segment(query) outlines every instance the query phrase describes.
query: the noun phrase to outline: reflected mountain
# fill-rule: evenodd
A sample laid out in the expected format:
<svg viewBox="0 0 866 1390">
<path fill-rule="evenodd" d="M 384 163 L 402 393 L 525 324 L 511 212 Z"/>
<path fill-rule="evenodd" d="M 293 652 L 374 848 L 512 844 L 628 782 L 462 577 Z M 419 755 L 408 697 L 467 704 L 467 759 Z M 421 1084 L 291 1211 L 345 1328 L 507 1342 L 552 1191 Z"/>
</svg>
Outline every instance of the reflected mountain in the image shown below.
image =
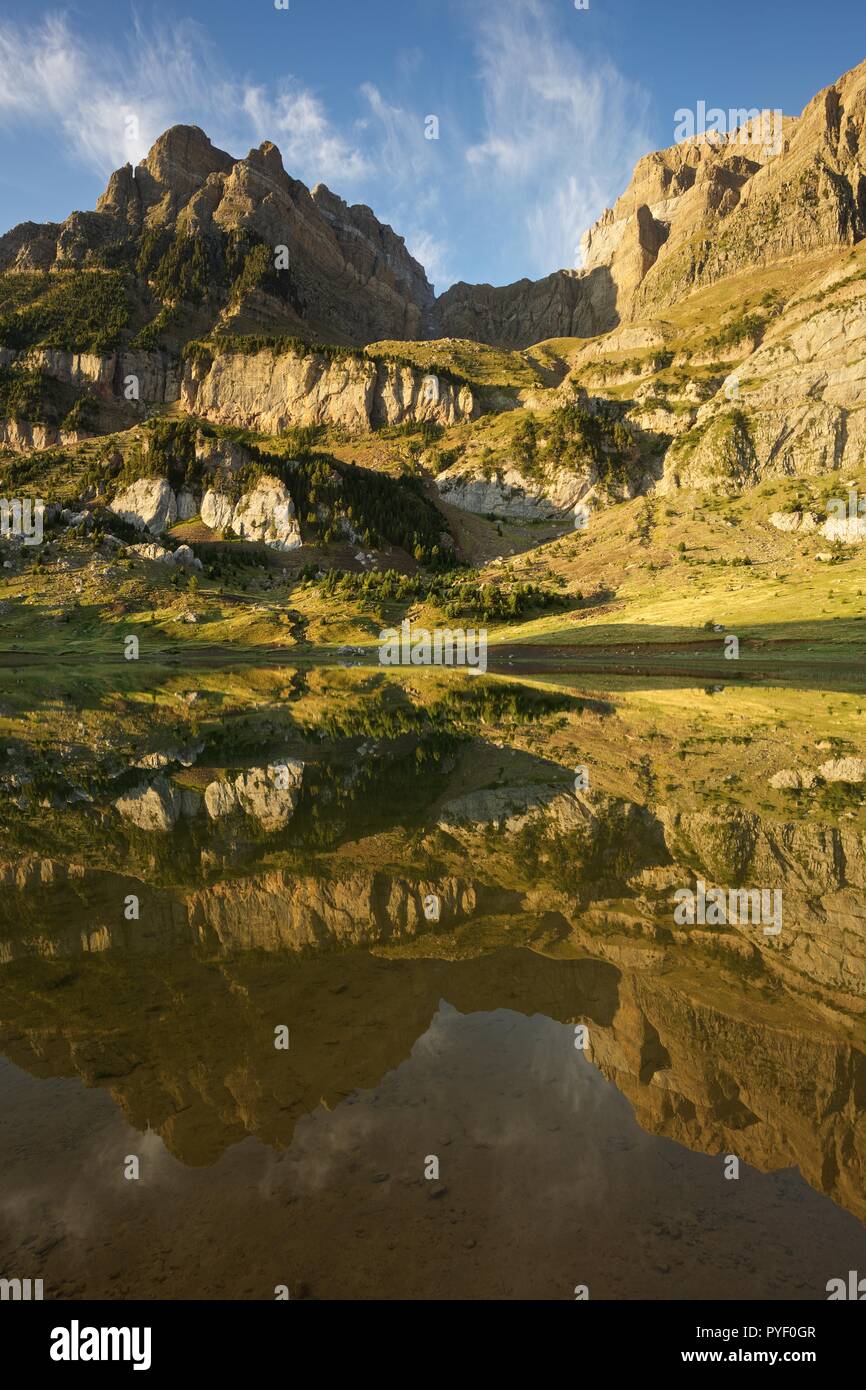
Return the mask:
<svg viewBox="0 0 866 1390">
<path fill-rule="evenodd" d="M 0 899 L 0 1051 L 29 1078 L 74 1078 L 109 1095 L 131 1131 L 156 1138 L 184 1169 L 222 1168 L 236 1147 L 252 1140 L 290 1161 L 320 1116 L 380 1095 L 422 1055 L 444 1009 L 465 1019 L 511 1020 L 528 1037 L 546 1019 L 560 1067 L 586 1066 L 617 1093 L 644 1134 L 696 1156 L 734 1156 L 759 1175 L 797 1169 L 811 1189 L 866 1224 L 866 979 L 864 787 L 817 773 L 806 796 L 768 765 L 771 757 L 800 769 L 855 760 L 858 711 L 827 710 L 848 739 L 824 740 L 767 700 L 729 738 L 719 739 L 698 693 L 692 710 L 655 692 L 644 708 L 614 695 L 471 683 L 472 708 L 450 693 L 343 674 L 341 691 L 296 682 L 289 697 L 196 719 L 194 726 L 150 731 L 151 748 L 105 757 L 19 745 L 4 815 L 18 852 L 5 858 Z M 700 880 L 710 887 L 778 889 L 785 907 L 782 932 L 768 936 L 759 923 L 680 924 L 674 894 Z M 28 841 L 39 810 L 51 852 L 38 854 Z M 807 1222 L 804 1188 L 789 1196 Z M 289 1049 L 274 1047 L 278 1028 L 289 1029 Z"/>
</svg>

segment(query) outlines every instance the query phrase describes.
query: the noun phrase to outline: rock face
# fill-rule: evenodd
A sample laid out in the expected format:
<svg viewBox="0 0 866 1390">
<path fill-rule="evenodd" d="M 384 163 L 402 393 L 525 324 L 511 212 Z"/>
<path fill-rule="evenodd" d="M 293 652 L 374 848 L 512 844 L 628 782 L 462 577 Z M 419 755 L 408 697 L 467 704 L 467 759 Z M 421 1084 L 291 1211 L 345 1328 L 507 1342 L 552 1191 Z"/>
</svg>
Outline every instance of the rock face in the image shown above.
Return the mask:
<svg viewBox="0 0 866 1390">
<path fill-rule="evenodd" d="M 2 419 L 0 423 L 0 446 L 13 452 L 26 452 L 48 448 L 59 443 L 72 442 L 55 427 L 17 419 Z"/>
<path fill-rule="evenodd" d="M 197 514 L 199 505 L 195 495 L 187 489 L 182 489 L 176 496 L 177 514 L 177 518 L 180 523 L 191 519 Z"/>
<path fill-rule="evenodd" d="M 180 371 L 177 361 L 168 352 L 131 349 L 106 353 L 78 352 L 52 348 L 32 348 L 20 351 L 0 347 L 0 366 L 9 366 L 13 363 L 29 371 L 42 373 L 63 384 L 79 388 L 89 388 L 97 398 L 106 399 L 121 396 L 128 388 L 134 391 L 135 399 L 147 403 L 169 404 L 179 399 Z"/>
<path fill-rule="evenodd" d="M 696 288 L 751 266 L 761 266 L 788 256 L 854 244 L 866 231 L 866 202 L 861 168 L 866 110 L 866 67 L 863 63 L 813 98 L 798 119 L 785 119 L 780 130 L 741 119 L 736 130 L 686 141 L 640 160 L 627 191 L 587 234 L 582 243 L 585 268 L 607 267 L 616 289 L 616 313 L 623 318 L 643 317 Z"/>
<path fill-rule="evenodd" d="M 536 282 L 525 279 L 504 287 L 457 283 L 437 298 L 430 336 L 464 338 L 510 348 L 522 348 L 551 337 L 589 337 L 612 328 L 617 319 L 612 306 L 611 282 L 608 267 L 600 266 L 589 271 L 560 270 Z"/>
<path fill-rule="evenodd" d="M 110 504 L 110 509 L 122 519 L 142 530 L 147 530 L 154 534 L 160 534 L 174 525 L 178 517 L 176 496 L 165 478 L 147 478 L 138 480 L 117 494 Z"/>
<path fill-rule="evenodd" d="M 248 428 L 267 433 L 279 433 L 293 426 L 332 424 L 357 432 L 417 419 L 448 425 L 475 417 L 479 409 L 470 388 L 458 386 L 415 369 L 362 357 L 329 358 L 319 353 L 274 352 L 266 350 L 254 353 L 226 352 L 193 358 L 187 365 L 181 392 L 182 402 L 192 415 L 217 423 Z"/>
<path fill-rule="evenodd" d="M 230 528 L 234 512 L 234 505 L 229 497 L 210 488 L 204 495 L 201 506 L 201 517 L 203 524 L 215 531 L 223 531 Z"/>
<path fill-rule="evenodd" d="M 0 238 L 0 269 L 30 270 L 73 269 L 90 265 L 106 246 L 139 246 L 143 233 L 161 230 L 201 238 L 211 247 L 223 246 L 225 238 L 238 233 L 269 248 L 286 245 L 289 255 L 288 280 L 276 294 L 265 284 L 234 300 L 229 295 L 230 275 L 224 276 L 222 303 L 211 305 L 234 331 L 299 332 L 336 343 L 420 338 L 435 296 L 422 267 L 408 254 L 403 239 L 362 205 L 350 207 L 321 184 L 312 192 L 285 172 L 278 149 L 268 141 L 239 160 L 213 146 L 203 131 L 193 126 L 176 126 L 164 132 L 135 171 L 128 165 L 114 173 L 94 212 L 74 213 L 62 224 L 22 224 Z"/>
<path fill-rule="evenodd" d="M 216 531 L 230 530 L 241 539 L 263 542 L 274 549 L 286 551 L 299 547 L 302 543 L 300 530 L 291 496 L 283 483 L 275 477 L 265 475 L 253 490 L 244 494 L 235 505 L 228 496 L 210 488 L 202 498 L 201 517 L 204 524 Z"/>
<path fill-rule="evenodd" d="M 746 349 L 736 373 L 748 385 L 732 403 L 722 388 L 697 410 L 692 429 L 675 440 L 665 459 L 666 480 L 677 479 L 677 485 L 735 490 L 760 479 L 813 476 L 859 466 L 866 443 L 866 318 L 861 284 L 845 285 L 844 263 L 828 276 L 827 293 L 838 287 L 838 302 L 826 305 L 792 304 L 768 330 L 764 342 L 753 351 Z M 776 529 L 805 532 L 821 527 L 824 537 L 852 545 L 866 539 L 866 518 L 832 518 L 822 525 L 813 513 L 774 513 L 768 520 Z"/>
<path fill-rule="evenodd" d="M 276 478 L 264 477 L 253 491 L 244 495 L 235 508 L 231 524 L 232 530 L 241 538 L 263 542 L 275 549 L 286 551 L 296 548 L 301 544 L 300 530 L 296 519 L 294 506 L 285 485 Z"/>
<path fill-rule="evenodd" d="M 466 918 L 478 907 L 476 885 L 449 877 L 432 883 L 414 882 L 377 873 L 354 873 L 338 880 L 299 878 L 278 871 L 235 885 L 221 883 L 191 896 L 187 903 L 190 925 L 201 941 L 228 947 L 248 947 L 254 943 L 261 949 L 298 951 L 325 944 L 347 945 L 412 938 L 431 927 L 424 910 L 425 897 L 432 892 L 439 899 L 439 923 L 448 925 Z M 244 898 L 244 912 L 238 913 L 239 894 Z"/>
<path fill-rule="evenodd" d="M 523 521 L 540 521 L 553 519 L 568 513 L 575 513 L 579 503 L 587 496 L 591 488 L 591 476 L 563 471 L 551 480 L 546 482 L 528 480 L 515 468 L 496 472 L 490 479 L 475 477 L 462 472 L 459 467 L 436 476 L 436 485 L 444 501 L 476 515 L 491 516 L 504 520 Z"/>
</svg>

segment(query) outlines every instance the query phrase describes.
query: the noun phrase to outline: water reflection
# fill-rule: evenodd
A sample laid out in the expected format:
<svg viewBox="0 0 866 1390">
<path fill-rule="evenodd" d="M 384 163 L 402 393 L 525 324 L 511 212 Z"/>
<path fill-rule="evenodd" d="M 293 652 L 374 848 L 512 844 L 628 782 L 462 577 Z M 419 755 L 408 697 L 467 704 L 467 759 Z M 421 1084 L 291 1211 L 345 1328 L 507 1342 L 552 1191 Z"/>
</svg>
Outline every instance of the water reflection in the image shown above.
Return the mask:
<svg viewBox="0 0 866 1390">
<path fill-rule="evenodd" d="M 14 710 L 8 728 L 0 947 L 0 1077 L 5 1109 L 0 1265 L 46 1280 L 58 1297 L 270 1297 L 279 1282 L 318 1297 L 570 1297 L 581 1282 L 597 1297 L 823 1297 L 827 1280 L 866 1262 L 866 1052 L 863 908 L 865 788 L 820 774 L 821 766 L 853 759 L 863 731 L 857 696 L 814 696 L 806 722 L 794 694 L 723 694 L 589 692 L 489 682 L 410 684 L 347 672 L 291 678 L 281 671 L 226 691 L 216 680 L 192 702 L 166 687 L 59 702 L 41 721 L 51 737 L 38 745 Z M 750 924 L 676 924 L 672 896 L 699 878 L 724 886 L 760 885 L 783 892 L 786 926 L 777 940 Z M 814 764 L 819 770 L 807 793 L 778 771 Z M 123 1179 L 125 1155 L 141 1157 L 141 1180 Z M 725 1179 L 726 1155 L 740 1159 L 740 1179 Z M 439 1180 L 423 1177 L 429 1155 L 439 1158 Z M 278 1027 L 289 1028 L 289 1050 L 273 1046 Z"/>
</svg>

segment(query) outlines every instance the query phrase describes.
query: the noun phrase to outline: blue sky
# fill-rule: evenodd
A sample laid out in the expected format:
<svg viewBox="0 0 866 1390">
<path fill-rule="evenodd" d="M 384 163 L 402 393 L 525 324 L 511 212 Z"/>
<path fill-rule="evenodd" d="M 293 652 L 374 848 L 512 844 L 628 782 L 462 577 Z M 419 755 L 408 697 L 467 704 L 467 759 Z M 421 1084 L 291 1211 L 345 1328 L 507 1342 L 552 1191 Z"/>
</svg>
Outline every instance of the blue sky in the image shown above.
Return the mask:
<svg viewBox="0 0 866 1390">
<path fill-rule="evenodd" d="M 575 264 L 579 235 L 622 190 L 639 155 L 673 143 L 676 109 L 697 106 L 780 108 L 797 115 L 814 93 L 866 57 L 866 14 L 862 0 L 732 0 L 708 6 L 696 0 L 593 0 L 584 12 L 571 0 L 295 0 L 279 11 L 271 0 L 159 0 L 159 4 L 96 0 L 66 6 L 34 0 L 0 0 L 0 232 L 21 220 L 62 220 L 72 209 L 92 207 L 112 168 L 144 154 L 156 135 L 173 122 L 197 123 L 220 145 L 238 157 L 267 137 L 281 147 L 287 171 L 309 185 L 322 181 L 348 201 L 366 203 L 405 238 L 441 291 L 456 279 L 501 283 Z M 440 138 L 425 140 L 425 119 L 436 115 Z M 138 117 L 139 141 L 129 141 L 125 117 Z"/>
</svg>

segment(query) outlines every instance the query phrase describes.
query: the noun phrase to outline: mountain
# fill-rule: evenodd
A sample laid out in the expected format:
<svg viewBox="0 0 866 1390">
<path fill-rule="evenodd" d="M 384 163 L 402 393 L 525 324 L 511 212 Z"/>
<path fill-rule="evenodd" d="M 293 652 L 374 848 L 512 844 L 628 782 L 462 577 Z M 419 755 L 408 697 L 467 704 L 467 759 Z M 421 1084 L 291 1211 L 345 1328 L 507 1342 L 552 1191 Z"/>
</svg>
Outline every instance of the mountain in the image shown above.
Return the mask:
<svg viewBox="0 0 866 1390">
<path fill-rule="evenodd" d="M 694 290 L 750 267 L 763 267 L 786 258 L 852 246 L 866 235 L 866 62 L 815 96 L 798 119 L 785 119 L 768 146 L 763 122 L 745 123 L 725 137 L 685 142 L 640 160 L 628 189 L 585 236 L 582 246 L 586 268 L 606 267 L 616 288 L 616 311 L 624 318 L 658 311 Z"/>
<path fill-rule="evenodd" d="M 213 146 L 201 129 L 177 125 L 163 134 L 137 168 L 128 165 L 113 174 L 94 212 L 75 212 L 61 224 L 22 224 L 0 238 L 0 271 L 50 272 L 99 270 L 127 277 L 117 288 L 114 321 L 100 325 L 102 348 L 138 340 L 139 346 L 176 348 L 190 337 L 211 331 L 283 333 L 338 343 L 362 343 L 384 338 L 421 338 L 435 297 L 423 269 L 407 252 L 404 241 L 363 206 L 349 206 L 321 184 L 311 191 L 285 173 L 278 149 L 267 141 L 239 161 Z M 46 293 L 43 281 L 35 279 L 30 293 L 17 302 L 18 322 L 5 320 L 0 335 L 33 341 L 45 314 L 35 312 Z M 287 269 L 274 269 L 275 247 L 287 247 Z M 79 349 L 93 344 L 67 338 L 52 345 Z M 35 327 L 26 322 L 28 303 L 34 311 Z"/>
<path fill-rule="evenodd" d="M 775 143 L 748 122 L 731 136 L 687 141 L 639 161 L 629 188 L 584 238 L 585 267 L 506 287 L 456 285 L 438 298 L 401 239 L 370 212 L 289 178 L 270 143 L 235 161 L 192 126 L 166 131 L 140 167 L 114 173 L 96 209 L 43 228 L 27 223 L 0 237 L 0 487 L 13 498 L 27 491 L 48 501 L 59 551 L 10 547 L 8 582 L 89 641 L 88 610 L 106 624 L 155 621 L 164 640 L 309 642 L 317 647 L 370 644 L 386 620 L 422 613 L 429 627 L 450 618 L 503 623 L 498 641 L 589 643 L 607 625 L 647 632 L 648 660 L 672 640 L 697 647 L 724 620 L 782 648 L 818 593 L 824 640 L 830 617 L 840 661 L 862 640 L 866 487 L 866 175 L 861 173 L 866 97 L 866 65 L 861 65 L 780 125 Z M 98 541 L 87 605 L 59 606 L 53 564 L 90 565 Z M 0 612 L 0 636 L 51 645 L 53 628 L 20 624 L 15 605 Z M 164 609 L 153 597 L 202 577 L 197 605 Z M 243 593 L 276 603 L 248 627 Z M 218 600 L 227 585 L 239 604 L 229 612 Z M 131 573 L 118 592 L 117 554 Z M 458 561 L 476 572 L 445 580 Z"/>
<path fill-rule="evenodd" d="M 582 238 L 583 267 L 505 286 L 456 284 L 438 297 L 402 239 L 363 205 L 349 206 L 321 183 L 311 191 L 285 172 L 279 152 L 269 141 L 237 160 L 218 148 L 195 126 L 175 126 L 161 135 L 141 165 L 115 171 L 94 212 L 74 212 L 62 224 L 22 224 L 0 237 L 0 271 L 79 271 L 98 268 L 129 273 L 133 280 L 118 289 L 111 322 L 101 324 L 101 347 L 136 341 L 142 346 L 175 349 L 190 337 L 212 332 L 289 334 L 315 341 L 360 345 L 384 339 L 409 340 L 456 337 L 517 349 L 548 338 L 593 336 L 628 321 L 654 314 L 693 291 L 738 272 L 800 255 L 852 246 L 866 235 L 866 140 L 866 63 L 815 96 L 798 119 L 785 118 L 768 145 L 764 122 L 745 119 L 728 133 L 683 141 L 639 161 L 629 187 Z M 0 320 L 0 341 L 17 332 L 28 346 L 51 313 L 38 282 Z M 274 247 L 287 249 L 288 267 L 275 270 Z M 83 348 L 87 342 L 58 341 L 50 345 Z"/>
<path fill-rule="evenodd" d="M 753 118 L 729 129 L 728 135 L 689 139 L 640 159 L 628 188 L 581 239 L 582 271 L 561 270 L 537 282 L 525 280 L 503 288 L 456 284 L 436 301 L 440 332 L 513 347 L 525 347 L 546 338 L 587 337 L 612 329 L 619 322 L 645 317 L 726 276 L 796 256 L 852 246 L 866 234 L 866 63 L 862 63 L 816 96 L 798 119 L 785 118 L 778 129 Z"/>
</svg>

